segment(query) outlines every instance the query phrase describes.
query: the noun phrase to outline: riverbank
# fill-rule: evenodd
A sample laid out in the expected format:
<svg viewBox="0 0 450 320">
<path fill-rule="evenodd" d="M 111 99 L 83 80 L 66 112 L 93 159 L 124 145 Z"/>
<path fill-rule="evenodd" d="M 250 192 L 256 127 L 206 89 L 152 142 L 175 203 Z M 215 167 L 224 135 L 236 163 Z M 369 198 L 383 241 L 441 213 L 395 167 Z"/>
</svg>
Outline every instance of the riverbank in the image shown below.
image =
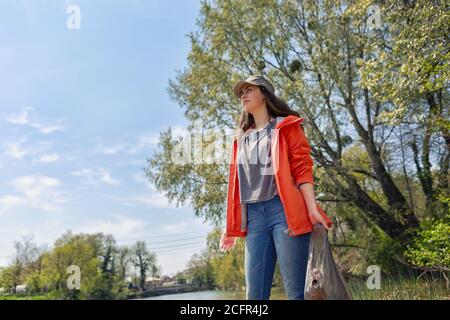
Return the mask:
<svg viewBox="0 0 450 320">
<path fill-rule="evenodd" d="M 450 288 L 448 288 L 445 279 L 439 278 L 434 279 L 426 278 L 400 278 L 386 277 L 381 279 L 381 284 L 380 289 L 369 289 L 365 280 L 355 279 L 349 280 L 348 285 L 354 300 L 450 300 Z M 189 300 L 217 299 L 218 300 L 245 300 L 245 292 L 212 290 L 208 291 L 189 294 L 183 294 L 167 295 L 156 297 L 148 298 L 161 300 L 165 299 L 169 300 L 173 299 L 178 300 L 184 299 Z M 286 300 L 287 298 L 283 287 L 272 287 L 270 300 Z"/>
<path fill-rule="evenodd" d="M 156 287 L 150 288 L 145 291 L 132 291 L 128 294 L 127 299 L 142 299 L 152 297 L 167 295 L 173 295 L 187 293 L 203 291 L 214 290 L 215 288 L 209 285 L 204 285 L 196 286 L 190 285 L 178 284 L 178 285 L 162 287 Z"/>
<path fill-rule="evenodd" d="M 450 300 L 450 291 L 444 279 L 440 278 L 431 279 L 429 278 L 390 278 L 386 277 L 381 279 L 381 285 L 380 289 L 368 289 L 365 280 L 351 279 L 348 284 L 354 300 Z M 245 300 L 245 292 L 214 290 L 205 289 L 186 292 L 179 292 L 175 294 L 169 294 L 153 296 L 130 296 L 130 299 L 137 299 L 178 300 L 182 299 L 191 300 Z M 0 300 L 51 300 L 52 298 L 46 295 L 36 295 L 32 296 L 22 295 L 0 295 Z M 286 296 L 283 287 L 273 287 L 270 300 L 286 300 Z"/>
<path fill-rule="evenodd" d="M 47 296 L 43 295 L 31 295 L 33 296 L 27 295 L 0 295 L 0 301 L 3 300 L 53 300 Z"/>
</svg>

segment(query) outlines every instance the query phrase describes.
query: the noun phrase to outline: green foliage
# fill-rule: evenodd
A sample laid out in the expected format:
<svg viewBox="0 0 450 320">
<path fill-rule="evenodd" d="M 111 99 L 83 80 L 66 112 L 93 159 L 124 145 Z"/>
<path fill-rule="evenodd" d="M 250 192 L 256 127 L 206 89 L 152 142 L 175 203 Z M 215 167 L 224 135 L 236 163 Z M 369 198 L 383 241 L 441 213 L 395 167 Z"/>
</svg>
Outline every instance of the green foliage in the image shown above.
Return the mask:
<svg viewBox="0 0 450 320">
<path fill-rule="evenodd" d="M 425 278 L 417 279 L 416 277 L 394 276 L 389 276 L 381 275 L 381 289 L 368 289 L 367 285 L 365 280 L 355 279 L 351 279 L 348 283 L 350 289 L 352 293 L 353 299 L 358 300 L 446 300 L 450 299 L 450 290 L 445 284 L 445 278 L 442 277 L 433 279 Z"/>
<path fill-rule="evenodd" d="M 397 276 L 403 273 L 407 272 L 407 267 L 396 260 L 396 258 L 403 248 L 402 244 L 398 240 L 394 240 L 387 237 L 373 237 L 372 242 L 369 248 L 369 252 L 367 260 L 367 265 L 376 265 L 380 267 L 382 273 L 388 275 L 393 276 Z"/>
<path fill-rule="evenodd" d="M 214 279 L 217 288 L 227 290 L 236 290 L 240 291 L 245 284 L 244 269 L 244 247 L 245 243 L 242 238 L 238 238 L 235 247 L 231 250 L 224 253 L 224 252 L 219 251 L 219 242 L 221 235 L 221 229 L 216 229 L 208 236 L 208 251 L 211 257 L 210 262 Z"/>
<path fill-rule="evenodd" d="M 188 65 L 169 85 L 169 94 L 180 106 L 190 124 L 188 130 L 191 134 L 196 121 L 202 121 L 205 129 L 213 128 L 223 133 L 235 127 L 241 108 L 231 89 L 236 80 L 258 73 L 270 78 L 277 89 L 277 95 L 283 98 L 304 117 L 317 165 L 315 171 L 318 199 L 332 199 L 323 203 L 325 211 L 331 213 L 338 227 L 330 234 L 340 261 L 349 274 L 365 275 L 366 267 L 371 264 L 379 265 L 385 274 L 397 275 L 407 268 L 397 259 L 405 250 L 409 235 L 421 220 L 423 228 L 407 251 L 411 264 L 433 266 L 447 262 L 448 242 L 442 238 L 448 230 L 443 223 L 427 227 L 425 221 L 430 216 L 443 217 L 448 209 L 448 181 L 449 77 L 449 12 L 445 1 L 389 1 L 377 2 L 369 0 L 345 1 L 332 0 L 276 1 L 214 0 L 202 2 L 197 31 L 190 33 L 191 49 L 188 56 Z M 148 161 L 147 176 L 170 200 L 180 204 L 191 201 L 196 215 L 223 228 L 227 188 L 228 163 L 208 164 L 191 162 L 181 166 L 172 162 L 172 153 L 182 143 L 171 128 L 161 134 L 158 151 Z M 219 289 L 240 290 L 244 284 L 244 242 L 241 238 L 232 252 L 222 253 L 217 250 L 221 232 L 215 231 L 210 235 L 208 255 L 191 259 L 190 277 L 200 283 L 212 276 Z M 374 4 L 380 9 L 381 26 L 371 29 L 368 22 L 368 8 Z M 207 141 L 205 145 L 188 150 L 191 158 L 202 157 Z M 226 150 L 230 146 L 229 141 L 224 141 Z"/>
<path fill-rule="evenodd" d="M 242 250 L 238 248 L 233 248 L 233 251 L 226 253 L 224 256 L 215 258 L 212 262 L 214 273 L 215 282 L 219 288 L 227 290 L 240 290 L 245 284 L 245 280 L 243 267 Z"/>
<path fill-rule="evenodd" d="M 224 132 L 235 127 L 241 108 L 231 89 L 236 80 L 258 73 L 270 78 L 276 87 L 276 94 L 284 99 L 306 119 L 305 127 L 313 149 L 317 197 L 325 212 L 331 213 L 337 227 L 331 235 L 339 261 L 349 274 L 364 275 L 368 264 L 378 264 L 386 274 L 393 274 L 406 268 L 395 259 L 405 250 L 408 237 L 422 221 L 432 216 L 443 217 L 448 210 L 448 178 L 449 154 L 448 144 L 449 114 L 449 12 L 445 1 L 389 1 L 378 2 L 370 0 L 344 1 L 333 0 L 275 1 L 215 0 L 202 2 L 196 31 L 190 34 L 191 45 L 187 68 L 170 81 L 169 94 L 182 107 L 191 130 L 197 120 L 204 121 L 204 126 Z M 146 171 L 150 180 L 173 201 L 180 203 L 190 200 L 197 215 L 218 226 L 223 227 L 226 205 L 228 165 L 190 163 L 182 166 L 172 163 L 170 155 L 180 142 L 170 129 L 160 135 L 160 149 L 149 159 Z M 243 248 L 240 242 L 233 251 L 222 254 L 212 247 L 212 263 L 217 285 L 222 288 L 238 288 L 243 285 Z M 380 9 L 381 24 L 377 29 L 369 26 L 368 9 L 374 5 Z"/>
<path fill-rule="evenodd" d="M 212 287 L 216 284 L 214 283 L 213 268 L 211 262 L 211 258 L 210 254 L 206 251 L 201 254 L 194 254 L 190 260 L 187 265 L 186 272 L 186 277 L 190 280 L 193 285 L 204 286 L 210 286 Z"/>
<path fill-rule="evenodd" d="M 148 274 L 152 271 L 152 276 L 156 276 L 159 272 L 158 268 L 156 265 L 156 255 L 148 250 L 147 245 L 145 241 L 137 241 L 135 245 L 131 249 L 132 254 L 131 257 L 131 261 L 136 269 L 139 275 L 139 284 L 141 289 L 145 291 L 145 282 Z"/>
<path fill-rule="evenodd" d="M 435 92 L 448 87 L 448 81 L 450 74 L 450 59 L 448 31 L 450 26 L 450 17 L 447 1 L 439 1 L 417 0 L 408 5 L 402 4 L 394 0 L 390 0 L 379 6 L 382 23 L 379 32 L 372 30 L 369 46 L 377 53 L 365 60 L 360 60 L 362 79 L 362 84 L 376 93 L 377 99 L 392 101 L 400 107 L 397 111 L 402 111 L 390 115 L 394 117 L 413 107 L 411 103 L 418 99 L 422 93 Z M 369 5 L 377 4 L 372 1 L 360 0 L 350 7 L 348 13 L 357 16 L 365 15 Z M 389 33 L 389 37 L 383 36 Z"/>
<path fill-rule="evenodd" d="M 11 266 L 0 269 L 0 288 L 2 288 L 6 291 L 11 291 L 17 283 L 14 280 L 15 268 L 14 266 Z"/>
<path fill-rule="evenodd" d="M 123 272 L 119 272 L 116 262 L 118 249 L 112 236 L 100 234 L 74 234 L 67 232 L 55 241 L 54 247 L 48 251 L 42 251 L 35 259 L 23 264 L 20 280 L 17 280 L 17 263 L 0 270 L 0 287 L 6 288 L 6 293 L 14 291 L 14 287 L 20 284 L 26 284 L 27 295 L 38 297 L 44 295 L 49 299 L 121 299 L 126 298 L 128 291 Z M 78 266 L 80 270 L 80 288 L 69 289 L 68 280 L 72 273 L 68 273 L 68 266 Z"/>
<path fill-rule="evenodd" d="M 173 161 L 172 155 L 183 142 L 179 137 L 174 135 L 173 130 L 169 128 L 166 132 L 161 133 L 159 141 L 159 145 L 163 151 L 160 153 L 155 153 L 151 159 L 148 159 L 148 166 L 144 169 L 146 175 L 159 190 L 164 190 L 166 197 L 178 205 L 184 204 L 188 199 L 192 203 L 195 215 L 202 217 L 211 222 L 218 224 L 223 220 L 224 216 L 227 185 L 226 176 L 226 166 L 222 163 L 200 164 L 194 162 L 194 157 L 206 157 L 208 152 L 206 148 L 208 144 L 204 139 L 200 144 L 196 143 L 188 154 L 190 160 L 183 164 L 179 164 Z M 190 132 L 185 138 L 188 144 L 194 145 L 194 134 Z M 195 134 L 200 134 L 197 130 Z"/>
<path fill-rule="evenodd" d="M 292 107 L 307 119 L 306 125 L 318 166 L 338 182 L 329 197 L 341 191 L 349 196 L 361 193 L 354 202 L 366 216 L 394 238 L 405 231 L 404 221 L 416 227 L 415 213 L 403 195 L 405 190 L 397 190 L 393 175 L 400 176 L 418 171 L 422 172 L 420 184 L 430 183 L 425 179 L 432 179 L 428 154 L 422 156 L 426 170 L 422 170 L 420 161 L 401 172 L 398 163 L 407 166 L 405 158 L 400 161 L 398 142 L 386 143 L 385 132 L 393 130 L 392 124 L 383 120 L 382 114 L 396 111 L 399 120 L 424 126 L 423 116 L 430 108 L 429 103 L 435 105 L 427 128 L 418 131 L 408 127 L 408 142 L 437 131 L 434 126 L 446 119 L 448 100 L 446 50 L 449 39 L 443 38 L 446 23 L 443 2 L 439 1 L 428 7 L 424 1 L 418 1 L 416 6 L 405 8 L 406 4 L 389 1 L 383 4 L 365 0 L 355 1 L 282 1 L 266 0 L 255 2 L 239 0 L 202 1 L 197 31 L 190 34 L 191 50 L 188 56 L 188 65 L 169 85 L 170 96 L 180 105 L 192 127 L 196 121 L 204 121 L 204 128 L 213 128 L 221 132 L 235 128 L 241 108 L 231 89 L 235 81 L 251 74 L 260 73 L 270 78 L 277 89 L 277 95 L 287 100 Z M 197 164 L 177 165 L 171 162 L 171 153 L 180 143 L 169 129 L 161 134 L 159 151 L 149 160 L 146 172 L 150 180 L 176 204 L 190 200 L 196 214 L 219 226 L 223 223 L 225 213 L 227 164 Z M 431 65 L 442 62 L 442 68 L 425 71 L 428 80 L 417 80 L 405 73 L 424 60 Z M 368 6 L 377 4 L 381 11 L 382 26 L 380 30 L 369 30 L 367 19 Z M 386 93 L 398 87 L 396 79 L 398 75 L 407 79 L 409 91 L 401 90 L 391 94 Z M 348 187 L 349 175 L 361 177 L 364 184 L 352 189 Z M 423 81 L 431 81 L 442 79 L 435 82 L 430 90 L 414 90 Z M 400 112 L 406 103 L 411 109 L 410 118 L 403 119 Z M 445 176 L 445 153 L 443 153 L 440 177 Z M 429 188 L 427 201 L 435 201 L 433 188 Z M 436 143 L 444 146 L 444 140 L 436 136 Z M 423 148 L 427 153 L 429 141 L 425 139 Z M 414 193 L 406 182 L 406 193 Z M 350 137 L 351 124 L 357 133 Z M 417 193 L 424 193 L 417 184 Z M 438 133 L 445 138 L 445 130 Z M 436 48 L 427 44 L 440 44 Z M 406 18 L 402 16 L 403 11 L 408 13 Z"/>
<path fill-rule="evenodd" d="M 433 219 L 431 225 L 419 231 L 412 244 L 408 245 L 405 255 L 408 259 L 410 263 L 416 266 L 427 269 L 443 270 L 450 271 L 450 225 L 449 218 L 445 219 Z"/>
<path fill-rule="evenodd" d="M 175 276 L 175 278 L 178 284 L 186 284 L 187 282 L 187 278 L 185 274 L 181 272 L 178 272 Z"/>
<path fill-rule="evenodd" d="M 60 239 L 56 240 L 54 249 L 43 257 L 43 269 L 41 275 L 41 280 L 52 293 L 57 298 L 65 299 L 88 298 L 93 288 L 97 278 L 100 274 L 98 268 L 100 260 L 97 255 L 97 240 L 95 236 L 79 234 L 80 235 L 73 235 L 70 233 L 66 233 Z M 68 274 L 67 269 L 70 265 L 75 265 L 79 267 L 81 272 L 81 286 L 80 290 L 69 289 L 67 285 Z"/>
</svg>

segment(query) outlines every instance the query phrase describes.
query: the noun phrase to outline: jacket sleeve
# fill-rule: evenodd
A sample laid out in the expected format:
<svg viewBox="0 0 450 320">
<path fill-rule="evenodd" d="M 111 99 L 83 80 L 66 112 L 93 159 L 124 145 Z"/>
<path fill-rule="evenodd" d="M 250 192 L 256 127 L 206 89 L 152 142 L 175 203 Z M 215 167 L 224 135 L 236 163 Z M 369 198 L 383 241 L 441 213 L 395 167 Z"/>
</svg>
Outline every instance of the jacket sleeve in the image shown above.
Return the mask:
<svg viewBox="0 0 450 320">
<path fill-rule="evenodd" d="M 313 170 L 313 163 L 312 158 L 310 154 L 311 148 L 308 140 L 301 125 L 294 124 L 290 126 L 287 136 L 287 140 L 289 152 L 289 161 L 292 175 L 294 179 L 296 185 L 299 186 L 300 184 L 308 182 L 314 185 Z"/>
</svg>

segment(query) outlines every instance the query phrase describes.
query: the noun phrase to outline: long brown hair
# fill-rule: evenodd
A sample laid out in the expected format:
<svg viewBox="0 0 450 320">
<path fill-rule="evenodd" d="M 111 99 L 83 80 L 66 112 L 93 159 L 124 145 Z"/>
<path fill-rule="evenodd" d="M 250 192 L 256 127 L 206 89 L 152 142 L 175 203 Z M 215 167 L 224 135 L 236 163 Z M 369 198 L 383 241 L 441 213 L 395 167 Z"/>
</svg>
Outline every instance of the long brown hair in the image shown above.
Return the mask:
<svg viewBox="0 0 450 320">
<path fill-rule="evenodd" d="M 265 98 L 268 114 L 273 117 L 282 116 L 294 115 L 300 117 L 299 113 L 291 109 L 287 103 L 283 100 L 273 94 L 262 86 L 258 86 L 262 93 Z M 255 126 L 255 122 L 252 114 L 249 113 L 244 110 L 243 109 L 239 119 L 239 128 L 243 130 L 244 132 L 251 128 Z"/>
</svg>

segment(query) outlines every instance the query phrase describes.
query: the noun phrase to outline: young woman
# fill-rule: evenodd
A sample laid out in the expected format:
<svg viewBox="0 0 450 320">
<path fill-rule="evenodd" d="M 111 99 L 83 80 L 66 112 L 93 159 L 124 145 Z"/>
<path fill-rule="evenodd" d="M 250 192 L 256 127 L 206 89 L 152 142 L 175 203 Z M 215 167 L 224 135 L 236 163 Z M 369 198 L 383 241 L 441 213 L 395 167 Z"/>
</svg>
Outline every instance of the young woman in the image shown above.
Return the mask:
<svg viewBox="0 0 450 320">
<path fill-rule="evenodd" d="M 303 119 L 282 100 L 274 95 L 274 86 L 262 76 L 255 75 L 234 85 L 234 92 L 239 98 L 243 108 L 237 134 L 234 138 L 232 147 L 228 186 L 226 230 L 222 234 L 220 245 L 221 251 L 226 251 L 234 247 L 237 237 L 245 237 L 245 266 L 246 298 L 250 300 L 269 300 L 275 267 L 278 259 L 285 289 L 288 299 L 304 299 L 304 290 L 310 238 L 315 223 L 321 223 L 329 231 L 333 225 L 331 221 L 316 202 L 313 187 L 314 183 L 312 171 L 313 163 L 310 154 L 310 146 L 301 125 Z"/>
</svg>

